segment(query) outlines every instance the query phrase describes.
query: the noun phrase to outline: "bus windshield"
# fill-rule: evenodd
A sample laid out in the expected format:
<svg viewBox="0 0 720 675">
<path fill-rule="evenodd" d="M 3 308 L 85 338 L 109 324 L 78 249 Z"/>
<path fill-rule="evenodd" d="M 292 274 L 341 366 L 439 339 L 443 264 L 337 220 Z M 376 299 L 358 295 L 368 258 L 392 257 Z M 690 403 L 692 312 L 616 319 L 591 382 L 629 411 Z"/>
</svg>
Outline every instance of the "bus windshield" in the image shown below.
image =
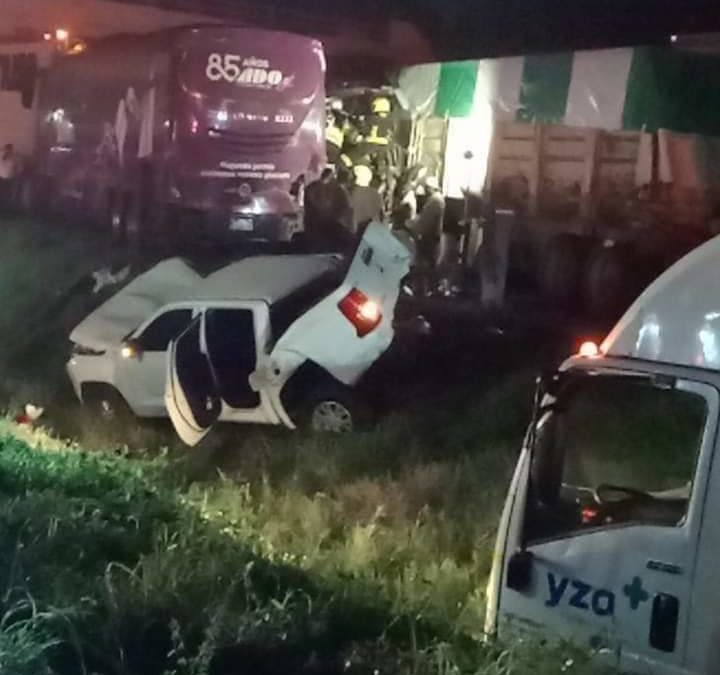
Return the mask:
<svg viewBox="0 0 720 675">
<path fill-rule="evenodd" d="M 180 86 L 187 95 L 196 126 L 217 133 L 239 133 L 292 135 L 302 126 L 310 110 L 324 103 L 324 87 L 325 65 L 322 47 L 318 41 L 306 37 L 269 31 L 246 29 L 203 28 L 192 31 L 181 46 L 178 73 Z"/>
</svg>

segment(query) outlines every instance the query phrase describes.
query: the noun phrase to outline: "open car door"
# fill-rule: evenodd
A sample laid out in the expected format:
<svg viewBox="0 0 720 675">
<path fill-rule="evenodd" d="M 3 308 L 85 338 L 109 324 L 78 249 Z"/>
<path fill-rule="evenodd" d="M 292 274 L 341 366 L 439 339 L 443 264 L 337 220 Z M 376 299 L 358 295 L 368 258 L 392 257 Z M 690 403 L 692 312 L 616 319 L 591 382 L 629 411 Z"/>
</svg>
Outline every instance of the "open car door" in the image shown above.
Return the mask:
<svg viewBox="0 0 720 675">
<path fill-rule="evenodd" d="M 168 372 L 165 396 L 165 402 L 171 420 L 180 438 L 190 446 L 196 445 L 202 440 L 219 417 L 222 409 L 222 403 L 218 392 L 205 341 L 205 326 L 206 316 L 204 312 L 175 340 L 171 344 L 168 350 Z"/>
<path fill-rule="evenodd" d="M 277 342 L 271 356 L 278 363 L 309 360 L 322 367 L 340 382 L 352 387 L 381 355 L 389 348 L 394 336 L 393 319 L 402 281 L 409 272 L 412 255 L 409 249 L 384 225 L 373 223 L 368 226 L 360 243 L 343 282 L 336 290 L 296 320 Z"/>
</svg>

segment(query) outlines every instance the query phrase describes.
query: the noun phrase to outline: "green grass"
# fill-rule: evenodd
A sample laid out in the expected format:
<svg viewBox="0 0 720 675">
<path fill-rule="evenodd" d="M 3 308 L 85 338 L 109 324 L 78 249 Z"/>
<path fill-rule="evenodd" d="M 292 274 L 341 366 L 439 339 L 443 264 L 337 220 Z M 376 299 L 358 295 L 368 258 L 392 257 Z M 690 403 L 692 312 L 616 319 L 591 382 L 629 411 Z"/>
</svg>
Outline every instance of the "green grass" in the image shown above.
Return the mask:
<svg viewBox="0 0 720 675">
<path fill-rule="evenodd" d="M 528 416 L 533 370 L 494 373 L 491 388 L 469 376 L 462 386 L 436 392 L 386 419 L 377 430 L 341 439 L 237 428 L 214 433 L 194 452 L 181 447 L 166 423 L 113 429 L 89 419 L 63 395 L 66 334 L 96 300 L 76 291 L 77 283 L 106 259 L 102 244 L 84 233 L 50 229 L 38 222 L 15 220 L 0 228 L 0 286 L 6 306 L 0 324 L 5 347 L 0 358 L 0 404 L 13 416 L 27 401 L 48 406 L 44 422 L 58 431 L 31 430 L 0 419 L 0 674 L 21 675 L 229 675 L 275 673 L 406 673 L 414 675 L 511 675 L 590 671 L 586 656 L 565 647 L 552 651 L 527 643 L 489 648 L 481 642 L 486 583 L 498 515 Z M 463 368 L 472 366 L 472 355 L 465 353 Z"/>
<path fill-rule="evenodd" d="M 79 448 L 5 422 L 0 425 L 0 605 L 0 663 L 12 663 L 16 673 L 172 674 L 295 672 L 530 673 L 536 646 L 489 651 L 480 642 L 486 580 L 495 521 L 514 454 L 510 441 L 489 435 L 469 449 L 470 428 L 496 427 L 511 398 L 509 391 L 455 411 L 464 420 L 463 433 L 446 439 L 445 460 L 435 458 L 442 448 L 422 445 L 420 437 L 397 420 L 351 442 L 255 433 L 245 438 L 232 461 L 224 461 L 226 473 L 211 470 L 199 457 L 179 462 L 168 458 L 132 458 Z M 575 658 L 573 672 L 581 672 L 581 658 L 568 649 L 548 653 L 548 672 L 558 672 L 568 658 Z M 518 382 L 506 383 L 519 396 Z"/>
<path fill-rule="evenodd" d="M 70 330 L 87 311 L 88 302 L 98 302 L 97 298 L 77 292 L 78 285 L 88 281 L 90 272 L 103 266 L 108 258 L 104 243 L 95 233 L 61 227 L 25 218 L 5 218 L 0 218 L 0 295 L 4 309 L 0 314 L 0 331 L 3 347 L 0 351 L 0 402 L 6 403 L 12 397 L 27 398 L 50 397 L 63 383 L 63 366 L 68 354 L 68 335 Z"/>
</svg>

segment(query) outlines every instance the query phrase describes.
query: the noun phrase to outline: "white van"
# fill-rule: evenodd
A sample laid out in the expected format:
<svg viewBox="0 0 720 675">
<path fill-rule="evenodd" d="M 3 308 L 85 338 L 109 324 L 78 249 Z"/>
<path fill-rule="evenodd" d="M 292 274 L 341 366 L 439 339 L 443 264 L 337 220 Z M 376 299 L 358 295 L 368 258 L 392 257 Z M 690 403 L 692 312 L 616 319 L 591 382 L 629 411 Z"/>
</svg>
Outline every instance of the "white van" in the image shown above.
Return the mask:
<svg viewBox="0 0 720 675">
<path fill-rule="evenodd" d="M 720 511 L 720 455 L 718 425 L 720 398 L 720 238 L 716 238 L 687 256 L 651 285 L 628 311 L 596 353 L 588 347 L 562 365 L 558 373 L 540 379 L 534 414 L 503 510 L 488 591 L 486 632 L 501 635 L 529 629 L 590 648 L 623 671 L 659 674 L 720 672 L 720 531 L 715 519 Z"/>
</svg>

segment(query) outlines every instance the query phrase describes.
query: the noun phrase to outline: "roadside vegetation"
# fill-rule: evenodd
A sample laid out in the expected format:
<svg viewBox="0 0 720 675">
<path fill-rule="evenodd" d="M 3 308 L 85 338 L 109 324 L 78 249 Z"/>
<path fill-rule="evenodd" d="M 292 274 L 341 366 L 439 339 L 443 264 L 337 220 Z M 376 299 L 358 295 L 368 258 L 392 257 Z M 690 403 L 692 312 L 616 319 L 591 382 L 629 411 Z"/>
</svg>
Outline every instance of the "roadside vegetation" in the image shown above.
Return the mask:
<svg viewBox="0 0 720 675">
<path fill-rule="evenodd" d="M 340 439 L 236 428 L 214 433 L 195 452 L 179 447 L 166 423 L 109 428 L 83 415 L 63 394 L 62 365 L 65 355 L 58 347 L 84 303 L 73 290 L 85 274 L 100 265 L 86 262 L 101 249 L 88 239 L 65 245 L 53 236 L 15 227 L 0 234 L 4 244 L 11 233 L 17 250 L 38 248 L 38 266 L 20 263 L 6 245 L 0 246 L 0 289 L 17 291 L 11 310 L 22 322 L 3 317 L 0 330 L 16 348 L 4 352 L 1 406 L 9 415 L 0 425 L 0 672 L 17 675 L 225 675 L 292 673 L 379 673 L 496 675 L 592 672 L 586 656 L 564 647 L 550 650 L 527 642 L 488 646 L 481 641 L 486 585 L 498 515 L 528 415 L 533 371 L 519 362 L 495 377 L 492 389 L 471 378 L 453 390 L 433 392 L 433 406 L 421 399 L 388 417 L 377 430 Z M 36 431 L 11 421 L 25 403 L 51 404 Z M 27 311 L 43 306 L 46 325 L 34 324 Z M 62 249 L 66 264 L 55 260 Z"/>
<path fill-rule="evenodd" d="M 240 443 L 224 474 L 203 459 L 129 454 L 81 448 L 5 421 L 0 427 L 0 662 L 2 672 L 28 674 L 186 675 L 253 673 L 469 673 L 584 672 L 583 657 L 564 649 L 545 654 L 547 671 L 538 670 L 536 646 L 484 647 L 481 640 L 485 588 L 496 518 L 513 456 L 510 446 L 495 439 L 468 452 L 463 433 L 455 439 L 457 453 L 442 460 L 434 457 L 437 445 L 424 457 L 418 435 L 394 420 L 378 431 L 346 442 L 251 434 Z M 485 427 L 480 415 L 462 413 L 467 427 Z"/>
</svg>

